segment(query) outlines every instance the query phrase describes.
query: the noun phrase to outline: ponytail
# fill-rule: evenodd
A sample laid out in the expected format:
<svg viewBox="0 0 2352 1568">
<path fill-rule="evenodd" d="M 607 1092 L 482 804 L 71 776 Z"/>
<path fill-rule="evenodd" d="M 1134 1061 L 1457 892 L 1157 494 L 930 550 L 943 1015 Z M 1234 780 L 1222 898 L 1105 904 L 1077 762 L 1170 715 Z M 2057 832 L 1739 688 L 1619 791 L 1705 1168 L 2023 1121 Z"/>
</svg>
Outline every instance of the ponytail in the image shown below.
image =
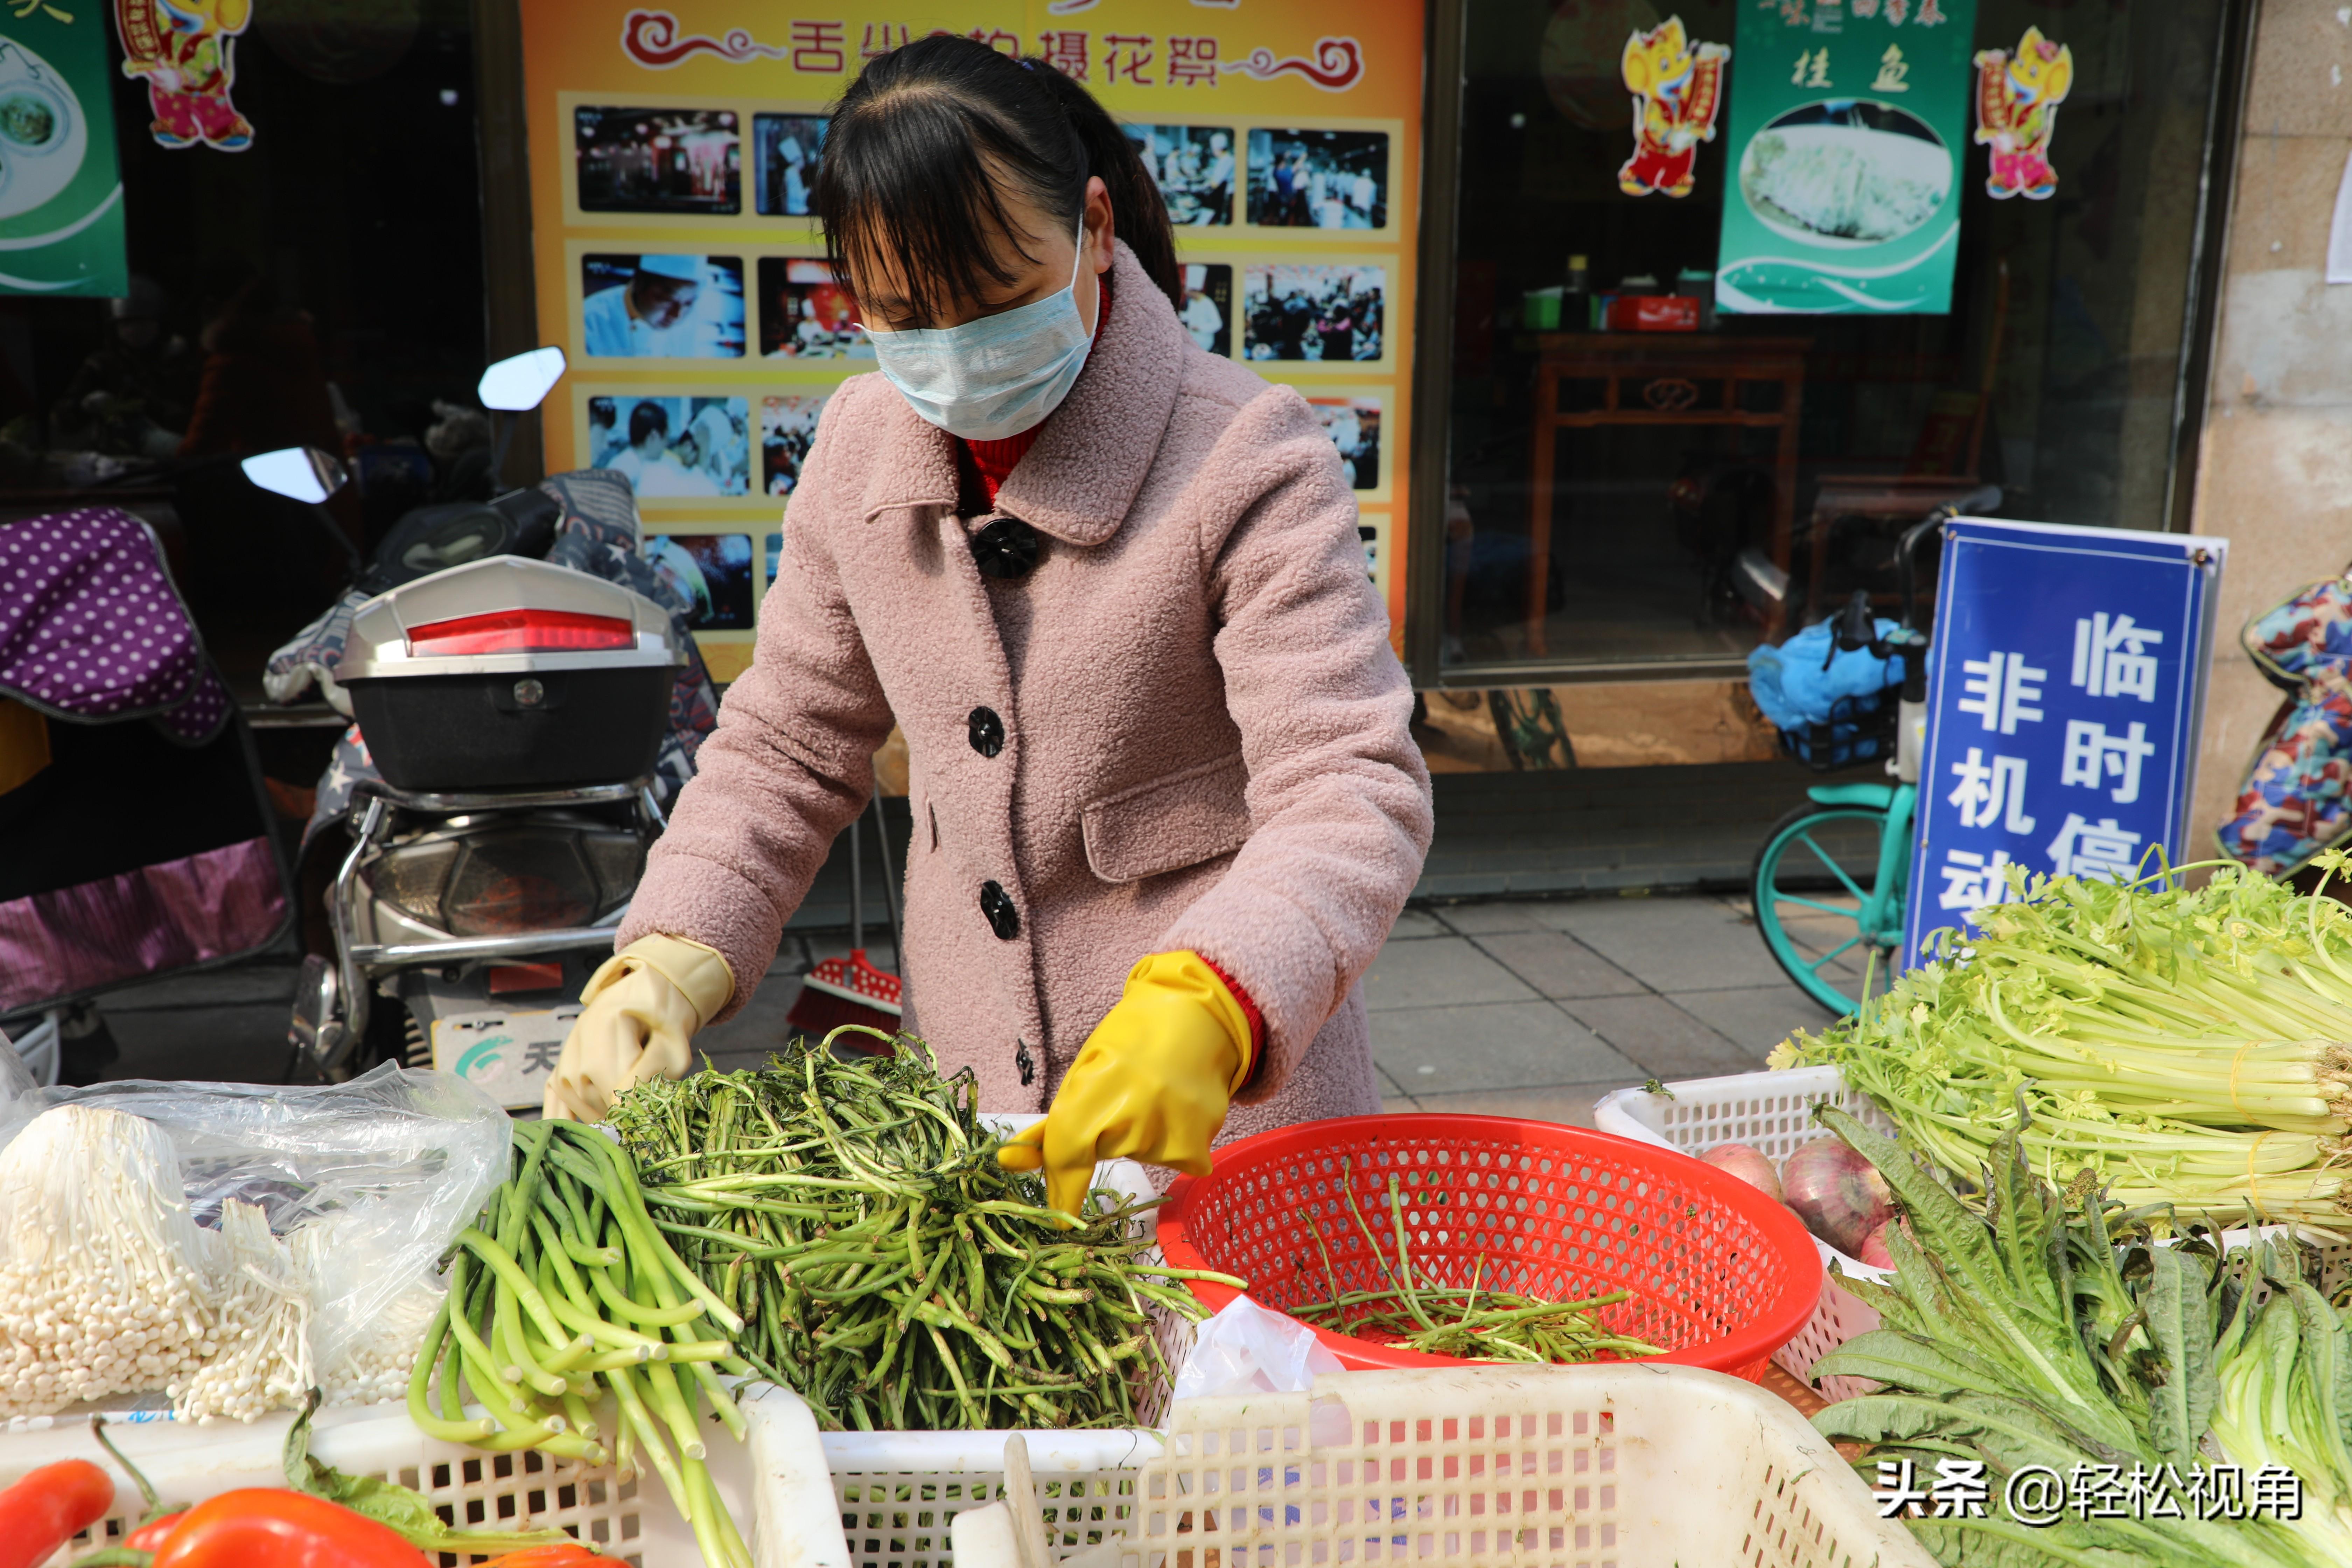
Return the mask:
<svg viewBox="0 0 2352 1568">
<path fill-rule="evenodd" d="M 1085 87 L 1041 58 L 1022 62 L 1042 79 L 1062 107 L 1085 150 L 1088 173 L 1103 178 L 1109 196 L 1116 236 L 1130 247 L 1146 273 L 1181 311 L 1185 299 L 1165 201 L 1132 142 Z"/>
<path fill-rule="evenodd" d="M 983 239 L 992 230 L 1002 234 L 1022 260 L 1034 263 L 1024 227 L 1011 217 L 999 191 L 1008 183 L 1070 231 L 1081 221 L 1089 176 L 1105 181 L 1116 231 L 1175 308 L 1182 304 L 1181 278 L 1164 203 L 1133 143 L 1084 87 L 1042 59 L 1013 59 L 970 38 L 934 35 L 872 59 L 835 108 L 823 148 L 813 201 L 836 274 L 852 280 L 883 253 L 898 258 L 910 309 L 920 319 L 936 319 L 948 300 L 1013 282 L 1017 275 Z"/>
</svg>

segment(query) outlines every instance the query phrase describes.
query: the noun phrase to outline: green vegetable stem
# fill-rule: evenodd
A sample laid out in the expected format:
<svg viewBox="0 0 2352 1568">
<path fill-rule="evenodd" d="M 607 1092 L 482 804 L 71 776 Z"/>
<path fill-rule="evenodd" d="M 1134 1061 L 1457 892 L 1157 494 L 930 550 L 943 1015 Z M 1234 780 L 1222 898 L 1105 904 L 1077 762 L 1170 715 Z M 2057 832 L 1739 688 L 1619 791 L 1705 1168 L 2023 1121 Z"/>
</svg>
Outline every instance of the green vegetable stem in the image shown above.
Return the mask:
<svg viewBox="0 0 2352 1568">
<path fill-rule="evenodd" d="M 2004 1135 L 2042 1178 L 2055 1184 L 2085 1168 L 2124 1204 L 2170 1203 L 2184 1219 L 2228 1224 L 2250 1207 L 2262 1220 L 2352 1234 L 2352 1170 L 2345 1159 L 2352 1113 L 2352 908 L 2323 896 L 2305 896 L 2231 864 L 2195 889 L 2169 871 L 2128 885 L 2012 874 L 2011 900 L 1974 912 L 1981 933 L 1898 979 L 1855 1017 L 1816 1037 L 1801 1035 L 1774 1053 L 1774 1066 L 1835 1063 L 1942 1167 L 1970 1173 L 1990 1160 Z M 2344 858 L 2322 857 L 2332 875 Z"/>
<path fill-rule="evenodd" d="M 1001 1168 L 969 1073 L 944 1079 L 920 1041 L 900 1037 L 894 1056 L 836 1058 L 831 1036 L 816 1047 L 802 1041 L 764 1068 L 638 1085 L 621 1097 L 611 1118 L 644 1179 L 646 1226 L 676 1247 L 677 1284 L 740 1316 L 735 1349 L 758 1373 L 801 1394 L 828 1429 L 975 1429 L 1134 1426 L 1143 1389 L 1168 1372 L 1153 1327 L 1155 1311 L 1204 1318 L 1176 1271 L 1151 1262 L 1155 1241 L 1138 1223 L 1156 1203 L 1092 1203 L 1087 1215 L 1065 1217 L 1044 1206 L 1041 1181 Z M 697 1336 L 673 1329 L 665 1376 L 709 1377 L 678 1342 Z"/>
<path fill-rule="evenodd" d="M 751 1557 L 708 1474 L 706 1431 L 721 1427 L 740 1438 L 743 1420 L 712 1368 L 751 1373 L 730 1338 L 745 1322 L 679 1260 L 647 1211 L 634 1165 L 605 1135 L 569 1121 L 518 1122 L 510 1176 L 452 1249 L 449 1292 L 428 1331 L 407 1391 L 410 1417 L 426 1434 L 496 1452 L 531 1448 L 591 1463 L 614 1462 L 633 1476 L 641 1458 L 660 1477 L 713 1568 L 750 1568 Z M 598 1415 L 608 1394 L 617 1421 L 609 1448 Z M 467 1415 L 467 1395 L 488 1414 Z"/>
<path fill-rule="evenodd" d="M 1413 1351 L 1479 1361 L 1542 1363 L 1662 1354 L 1664 1348 L 1609 1331 L 1599 1321 L 1599 1310 L 1627 1300 L 1631 1292 L 1620 1289 L 1576 1300 L 1544 1301 L 1489 1289 L 1481 1306 L 1479 1282 L 1485 1258 L 1478 1258 L 1467 1290 L 1436 1285 L 1411 1258 L 1403 1194 L 1397 1176 L 1389 1176 L 1386 1189 L 1396 1253 L 1393 1262 L 1383 1255 L 1378 1237 L 1356 1199 L 1352 1163 L 1342 1159 L 1342 1189 L 1379 1274 L 1390 1282 L 1388 1289 L 1343 1291 L 1321 1231 L 1303 1210 L 1297 1215 L 1320 1253 L 1330 1292 L 1327 1300 L 1289 1309 L 1300 1320 L 1355 1335 L 1379 1338 Z"/>
</svg>

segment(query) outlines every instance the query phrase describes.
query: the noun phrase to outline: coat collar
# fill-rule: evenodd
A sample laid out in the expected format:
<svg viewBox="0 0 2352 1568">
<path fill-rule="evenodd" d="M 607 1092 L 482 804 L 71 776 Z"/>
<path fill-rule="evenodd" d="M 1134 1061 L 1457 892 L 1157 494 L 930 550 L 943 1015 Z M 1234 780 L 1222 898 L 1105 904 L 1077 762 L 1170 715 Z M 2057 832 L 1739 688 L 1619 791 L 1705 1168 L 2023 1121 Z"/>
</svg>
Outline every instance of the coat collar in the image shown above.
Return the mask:
<svg viewBox="0 0 2352 1568">
<path fill-rule="evenodd" d="M 1091 547 L 1109 539 L 1129 511 L 1154 459 L 1176 401 L 1184 335 L 1165 296 L 1123 241 L 1117 246 L 1110 279 L 1117 301 L 1076 384 L 999 491 L 995 508 L 1066 543 Z M 885 510 L 915 506 L 955 506 L 959 485 L 955 438 L 918 416 L 894 391 L 886 401 L 887 435 L 876 456 L 861 510 L 868 521 Z"/>
</svg>

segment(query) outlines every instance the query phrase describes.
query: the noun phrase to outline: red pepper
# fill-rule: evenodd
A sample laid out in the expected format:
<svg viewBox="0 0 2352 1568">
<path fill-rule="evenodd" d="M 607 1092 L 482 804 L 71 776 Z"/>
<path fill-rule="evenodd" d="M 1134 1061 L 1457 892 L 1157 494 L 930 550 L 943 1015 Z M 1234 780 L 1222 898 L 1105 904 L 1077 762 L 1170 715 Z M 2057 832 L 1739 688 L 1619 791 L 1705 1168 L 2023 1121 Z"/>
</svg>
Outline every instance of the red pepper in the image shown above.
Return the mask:
<svg viewBox="0 0 2352 1568">
<path fill-rule="evenodd" d="M 151 1552 L 158 1551 L 189 1510 L 183 1509 L 157 1518 L 133 1531 L 122 1543 L 128 1549 Z"/>
<path fill-rule="evenodd" d="M 283 1489 L 246 1489 L 220 1494 L 190 1509 L 154 1556 L 151 1568 L 430 1568 L 426 1557 L 391 1529 L 340 1506 L 303 1493 Z"/>
<path fill-rule="evenodd" d="M 478 1564 L 476 1568 L 570 1568 L 608 1561 L 592 1547 L 573 1542 L 522 1549 L 496 1557 Z"/>
<path fill-rule="evenodd" d="M 31 1568 L 45 1562 L 65 1542 L 105 1516 L 114 1500 L 114 1483 L 102 1468 L 84 1459 L 68 1459 L 37 1468 L 0 1493 L 0 1568 Z"/>
</svg>

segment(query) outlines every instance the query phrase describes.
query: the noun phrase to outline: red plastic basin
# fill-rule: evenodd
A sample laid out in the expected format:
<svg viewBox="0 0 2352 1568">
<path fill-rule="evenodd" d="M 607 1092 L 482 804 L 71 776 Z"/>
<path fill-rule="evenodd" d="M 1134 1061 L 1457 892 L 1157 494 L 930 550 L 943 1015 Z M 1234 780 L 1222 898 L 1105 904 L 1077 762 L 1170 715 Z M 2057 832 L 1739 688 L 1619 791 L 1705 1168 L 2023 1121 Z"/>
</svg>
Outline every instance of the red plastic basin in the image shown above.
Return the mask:
<svg viewBox="0 0 2352 1568">
<path fill-rule="evenodd" d="M 1327 1120 L 1266 1131 L 1218 1150 L 1212 1176 L 1178 1178 L 1159 1216 L 1158 1234 L 1170 1265 L 1230 1273 L 1250 1280 L 1253 1300 L 1278 1311 L 1330 1299 L 1319 1235 L 1343 1292 L 1386 1288 L 1345 1194 L 1349 1185 L 1386 1258 L 1395 1254 L 1388 1181 L 1399 1181 L 1414 1270 L 1450 1289 L 1497 1289 L 1539 1300 L 1569 1300 L 1627 1289 L 1629 1300 L 1599 1310 L 1609 1331 L 1667 1347 L 1660 1360 L 1759 1381 L 1771 1355 L 1811 1319 L 1824 1280 L 1812 1239 L 1794 1213 L 1720 1171 L 1676 1152 L 1592 1131 L 1510 1118 L 1412 1113 Z M 1317 1328 L 1318 1336 L 1351 1370 L 1447 1365 L 1458 1361 Z M 1237 1294 L 1230 1288 L 1193 1280 L 1193 1293 L 1213 1310 Z"/>
</svg>

